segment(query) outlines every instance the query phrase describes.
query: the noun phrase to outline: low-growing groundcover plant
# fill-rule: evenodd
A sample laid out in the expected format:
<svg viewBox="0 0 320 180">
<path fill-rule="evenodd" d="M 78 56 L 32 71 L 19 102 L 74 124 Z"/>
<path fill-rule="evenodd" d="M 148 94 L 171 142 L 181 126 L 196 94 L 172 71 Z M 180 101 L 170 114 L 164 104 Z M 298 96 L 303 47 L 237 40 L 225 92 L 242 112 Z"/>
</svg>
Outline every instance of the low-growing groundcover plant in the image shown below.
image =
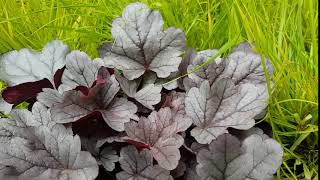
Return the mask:
<svg viewBox="0 0 320 180">
<path fill-rule="evenodd" d="M 260 56 L 253 51 L 248 43 L 243 43 L 238 46 L 226 57 L 218 57 L 207 66 L 191 74 L 193 69 L 215 57 L 217 50 L 208 50 L 197 52 L 186 48 L 184 34 L 181 30 L 171 27 L 164 29 L 161 15 L 158 11 L 149 9 L 142 3 L 128 4 L 121 16 L 113 21 L 111 31 L 114 41 L 105 43 L 99 47 L 101 57 L 93 60 L 85 53 L 77 50 L 70 51 L 67 45 L 60 41 L 50 41 L 40 53 L 29 49 L 8 52 L 0 57 L 0 78 L 9 85 L 2 93 L 1 109 L 11 114 L 7 117 L 0 120 L 0 174 L 3 179 L 70 179 L 74 180 L 105 179 L 154 179 L 158 180 L 175 179 L 235 179 L 271 179 L 282 161 L 283 151 L 279 144 L 255 126 L 255 120 L 263 116 L 269 97 L 265 75 L 272 76 L 273 68 L 270 62 L 264 57 L 265 67 Z M 28 109 L 11 109 L 16 105 L 27 100 L 30 104 Z"/>
</svg>

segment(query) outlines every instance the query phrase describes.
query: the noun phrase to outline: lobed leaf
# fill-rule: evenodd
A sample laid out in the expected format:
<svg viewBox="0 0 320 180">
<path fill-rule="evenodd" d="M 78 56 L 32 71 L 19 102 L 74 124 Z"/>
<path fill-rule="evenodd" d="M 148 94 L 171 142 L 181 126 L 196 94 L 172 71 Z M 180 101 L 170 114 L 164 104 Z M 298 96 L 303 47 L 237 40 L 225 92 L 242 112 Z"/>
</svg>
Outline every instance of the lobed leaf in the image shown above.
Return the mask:
<svg viewBox="0 0 320 180">
<path fill-rule="evenodd" d="M 225 134 L 218 137 L 216 140 L 211 142 L 208 149 L 203 149 L 198 152 L 197 157 L 198 164 L 196 170 L 201 179 L 233 180 L 256 179 L 272 179 L 273 175 L 281 164 L 283 153 L 281 146 L 274 140 L 270 138 L 265 138 L 261 135 L 253 134 L 246 138 L 242 142 L 235 137 L 229 134 Z"/>
<path fill-rule="evenodd" d="M 225 62 L 221 60 L 223 59 L 219 57 L 214 60 L 208 65 L 195 72 L 188 75 L 188 78 L 184 78 L 183 81 L 184 86 L 187 92 L 188 92 L 190 88 L 195 87 L 200 87 L 201 83 L 206 80 L 209 81 L 210 85 L 214 83 L 219 77 L 223 71 L 225 67 Z M 207 61 L 212 57 L 219 51 L 217 50 L 205 50 L 197 53 L 192 51 L 190 52 L 189 57 L 189 64 L 187 67 L 187 72 L 189 73 L 196 68 L 196 67 L 201 65 Z"/>
<path fill-rule="evenodd" d="M 100 53 L 108 67 L 113 67 L 122 70 L 125 77 L 130 80 L 138 78 L 147 71 L 152 71 L 156 73 L 158 77 L 163 78 L 168 77 L 171 72 L 177 71 L 181 60 L 180 56 L 185 46 L 185 35 L 181 30 L 170 27 L 168 29 L 162 30 L 163 22 L 161 15 L 159 11 L 151 10 L 145 5 L 141 3 L 132 3 L 127 6 L 123 12 L 121 17 L 117 18 L 113 21 L 111 31 L 114 41 L 113 43 L 104 43 L 99 49 Z"/>
<path fill-rule="evenodd" d="M 152 110 L 155 108 L 152 106 L 159 103 L 161 99 L 161 95 L 160 93 L 162 89 L 162 86 L 153 84 L 154 83 L 145 83 L 143 87 L 142 88 L 138 90 L 139 85 L 140 87 L 141 79 L 138 79 L 130 81 L 123 77 L 119 74 L 116 73 L 116 77 L 122 89 L 126 95 L 132 98 L 133 98 L 144 106 Z"/>
<path fill-rule="evenodd" d="M 116 151 L 111 148 L 113 147 L 108 146 L 102 149 L 101 148 L 106 141 L 106 139 L 99 139 L 92 137 L 89 138 L 85 137 L 81 137 L 81 142 L 83 147 L 91 153 L 91 155 L 95 157 L 99 165 L 101 164 L 106 169 L 104 170 L 110 171 L 114 170 L 115 166 L 115 163 L 119 161 L 119 158 Z"/>
<path fill-rule="evenodd" d="M 158 162 L 160 166 L 166 169 L 171 170 L 177 167 L 180 157 L 180 153 L 178 148 L 183 144 L 184 140 L 178 133 L 183 129 L 180 127 L 186 127 L 185 123 L 189 123 L 186 121 L 182 121 L 178 118 L 176 118 L 168 106 L 159 110 L 158 112 L 154 111 L 147 118 L 143 117 L 140 118 L 138 123 L 134 122 L 129 122 L 125 124 L 125 130 L 128 136 L 128 140 L 135 141 L 142 144 L 149 149 L 152 155 Z"/>
<path fill-rule="evenodd" d="M 69 53 L 66 57 L 66 68 L 63 73 L 61 81 L 62 81 L 62 85 L 59 88 L 63 89 L 63 91 L 74 89 L 79 86 L 83 86 L 89 88 L 92 86 L 96 79 L 98 72 L 99 68 L 104 65 L 104 64 L 101 59 L 98 59 L 91 61 L 90 57 L 85 53 L 77 50 Z"/>
<path fill-rule="evenodd" d="M 262 85 L 261 86 L 252 84 L 245 84 L 241 86 L 236 86 L 231 79 L 223 78 L 216 82 L 210 88 L 209 81 L 204 81 L 199 88 L 194 87 L 189 90 L 185 101 L 187 114 L 192 118 L 193 122 L 196 126 L 191 132 L 191 135 L 194 136 L 197 141 L 202 144 L 208 144 L 213 140 L 217 138 L 218 136 L 227 132 L 227 128 L 231 127 L 237 129 L 248 129 L 252 127 L 255 122 L 253 118 L 266 107 L 268 95 L 266 87 Z"/>
<path fill-rule="evenodd" d="M 0 133 L 1 137 L 0 146 L 0 164 L 13 168 L 15 173 L 14 175 L 19 179 L 32 179 L 36 180 L 49 179 L 54 179 L 61 180 L 67 178 L 73 180 L 84 180 L 95 179 L 98 174 L 98 165 L 94 158 L 87 152 L 81 150 L 80 138 L 77 135 L 73 136 L 64 126 L 56 124 L 52 125 L 48 112 L 44 106 L 40 104 L 36 104 L 33 108 L 33 112 L 31 113 L 26 110 L 13 110 L 12 115 L 12 119 L 1 119 L 0 124 Z"/>
<path fill-rule="evenodd" d="M 251 49 L 250 44 L 246 43 L 242 43 L 234 48 L 231 54 L 230 54 L 225 58 L 223 59 L 219 57 L 217 58 L 208 65 L 199 70 L 194 73 L 191 73 L 188 77 L 184 79 L 184 85 L 187 91 L 193 87 L 199 87 L 203 81 L 208 80 L 211 85 L 217 81 L 222 78 L 229 78 L 233 80 L 236 85 L 248 83 L 257 84 L 266 84 L 266 79 L 260 55 L 256 53 Z M 194 55 L 192 60 L 190 60 L 191 63 L 188 67 L 188 71 L 189 73 L 197 67 L 207 61 L 217 53 L 217 50 L 206 50 L 200 52 L 196 55 Z M 273 72 L 273 68 L 271 62 L 266 58 L 264 58 L 269 76 L 271 76 Z"/>
<path fill-rule="evenodd" d="M 64 92 L 62 101 L 53 105 L 51 111 L 52 118 L 55 122 L 60 123 L 67 123 L 74 122 L 93 113 L 99 112 L 108 125 L 115 130 L 120 131 L 124 131 L 124 123 L 129 122 L 131 118 L 136 119 L 135 115 L 137 108 L 133 103 L 124 98 L 115 98 L 116 95 L 120 88 L 118 83 L 113 75 L 102 75 L 107 72 L 106 68 L 102 67 L 99 74 L 105 78 L 98 80 L 102 82 L 96 84 L 93 88 L 89 89 L 88 94 L 84 94 L 80 91 L 72 90 Z"/>
<path fill-rule="evenodd" d="M 173 180 L 172 176 L 170 176 L 170 171 L 167 170 L 162 168 L 158 165 L 153 165 L 153 160 L 152 156 L 147 150 L 143 150 L 140 152 L 136 151 L 138 150 L 133 146 L 129 146 L 121 149 L 120 156 L 120 164 L 123 171 L 120 172 L 116 174 L 117 179 L 120 180 L 134 179 L 137 180 Z"/>
<path fill-rule="evenodd" d="M 48 79 L 54 85 L 54 75 L 58 69 L 62 69 L 65 64 L 65 59 L 66 55 L 69 51 L 68 47 L 60 41 L 55 40 L 48 43 L 46 45 L 40 53 L 29 49 L 22 49 L 19 51 L 11 51 L 1 56 L 0 65 L 0 79 L 4 80 L 9 86 L 14 86 L 22 83 L 38 81 L 44 79 Z"/>
</svg>

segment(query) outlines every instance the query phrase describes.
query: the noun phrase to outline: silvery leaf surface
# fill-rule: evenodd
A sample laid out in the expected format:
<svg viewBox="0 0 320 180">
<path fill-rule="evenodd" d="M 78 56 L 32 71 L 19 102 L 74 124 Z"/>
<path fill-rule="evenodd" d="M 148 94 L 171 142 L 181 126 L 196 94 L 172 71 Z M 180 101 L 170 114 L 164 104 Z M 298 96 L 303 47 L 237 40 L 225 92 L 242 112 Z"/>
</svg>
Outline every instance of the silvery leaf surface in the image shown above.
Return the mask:
<svg viewBox="0 0 320 180">
<path fill-rule="evenodd" d="M 191 131 L 191 135 L 194 136 L 197 141 L 202 144 L 208 144 L 222 134 L 226 133 L 228 127 L 245 130 L 251 128 L 255 122 L 253 118 L 266 107 L 268 96 L 266 86 L 262 85 L 244 84 L 240 86 L 236 86 L 230 78 L 223 78 L 211 85 L 206 80 L 201 84 L 200 88 L 194 87 L 190 89 L 185 100 L 186 111 L 188 116 L 192 118 L 193 122 L 197 126 Z"/>
<path fill-rule="evenodd" d="M 160 166 L 168 170 L 172 170 L 176 168 L 178 164 L 180 157 L 179 147 L 181 147 L 184 141 L 183 137 L 176 133 L 181 131 L 180 127 L 187 127 L 183 124 L 188 123 L 185 121 L 181 121 L 175 117 L 170 108 L 166 107 L 165 108 L 161 108 L 158 112 L 154 111 L 147 118 L 141 117 L 137 123 L 132 121 L 125 124 L 125 130 L 128 136 L 127 139 L 133 141 L 144 144 L 150 151 L 152 155 L 157 161 Z"/>
<path fill-rule="evenodd" d="M 89 116 L 93 113 L 100 113 L 103 118 L 108 125 L 115 130 L 120 131 L 124 131 L 124 123 L 129 122 L 130 118 L 135 119 L 137 118 L 135 114 L 137 110 L 136 106 L 125 98 L 121 98 L 115 97 L 120 88 L 115 76 L 103 75 L 107 71 L 106 68 L 102 67 L 101 74 L 104 78 L 100 78 L 99 79 L 100 75 L 98 75 L 99 82 L 92 88 L 90 88 L 88 94 L 84 94 L 80 91 L 72 90 L 64 92 L 62 101 L 53 105 L 50 110 L 51 110 L 51 116 L 54 121 L 58 123 L 67 123 L 74 122 L 82 118 L 85 118 Z"/>
<path fill-rule="evenodd" d="M 121 17 L 117 18 L 113 21 L 111 31 L 114 41 L 113 43 L 104 43 L 99 49 L 101 56 L 104 57 L 105 64 L 109 67 L 114 67 L 123 71 L 124 75 L 127 79 L 132 80 L 140 77 L 147 71 L 152 71 L 156 73 L 159 78 L 164 78 L 169 76 L 171 72 L 176 72 L 181 61 L 181 55 L 185 46 L 185 35 L 181 30 L 171 27 L 164 30 L 162 29 L 163 23 L 162 17 L 159 11 L 151 10 L 145 5 L 141 3 L 133 3 L 126 6 Z"/>
<path fill-rule="evenodd" d="M 32 113 L 24 109 L 18 110 L 13 110 L 11 119 L 1 119 L 0 123 L 0 133 L 1 137 L 0 144 L 0 164 L 5 165 L 14 169 L 15 174 L 10 174 L 20 179 L 26 179 L 39 180 L 48 179 L 63 180 L 67 178 L 71 180 L 92 180 L 96 178 L 98 174 L 98 166 L 96 160 L 91 156 L 89 152 L 81 151 L 81 146 L 80 139 L 77 135 L 75 136 L 71 133 L 62 125 L 56 124 L 52 125 L 49 113 L 44 105 L 38 103 L 33 106 Z"/>
<path fill-rule="evenodd" d="M 198 164 L 196 168 L 197 172 L 201 179 L 230 180 L 238 180 L 261 179 L 272 179 L 273 175 L 281 164 L 282 161 L 283 151 L 279 143 L 270 138 L 264 138 L 260 134 L 256 134 L 253 133 L 247 137 L 242 141 L 236 137 L 229 134 L 223 134 L 209 144 L 209 149 L 203 149 L 198 152 L 197 159 Z"/>
<path fill-rule="evenodd" d="M 223 58 L 218 57 L 214 60 L 208 65 L 193 73 L 183 80 L 186 91 L 193 87 L 199 87 L 203 81 L 208 80 L 211 85 L 216 81 L 222 78 L 230 78 L 234 81 L 235 85 L 243 84 L 247 83 L 258 84 L 266 84 L 266 78 L 263 67 L 262 61 L 262 57 L 258 54 L 252 50 L 250 44 L 246 43 L 241 43 L 233 49 L 233 50 L 227 57 Z M 190 62 L 192 63 L 188 67 L 188 71 L 189 73 L 193 70 L 198 66 L 206 62 L 217 53 L 217 50 L 205 50 L 197 53 Z M 273 73 L 273 67 L 270 61 L 265 57 L 263 58 L 266 64 L 267 72 L 270 78 Z"/>
<path fill-rule="evenodd" d="M 157 85 L 153 83 L 149 83 L 141 82 L 141 79 L 131 80 L 131 81 L 123 77 L 119 74 L 116 74 L 116 77 L 122 89 L 126 95 L 132 98 L 133 98 L 147 108 L 152 110 L 155 108 L 152 106 L 159 103 L 161 99 L 161 95 L 160 93 L 162 89 L 162 85 Z M 141 89 L 138 90 L 140 83 L 144 83 Z"/>
<path fill-rule="evenodd" d="M 75 50 L 71 52 L 66 56 L 66 67 L 63 73 L 61 81 L 62 81 L 61 87 L 58 88 L 65 90 L 63 91 L 65 91 L 73 89 L 77 87 L 78 86 L 84 86 L 90 88 L 93 84 L 95 81 L 98 74 L 98 69 L 99 71 L 100 67 L 104 65 L 103 61 L 100 59 L 96 59 L 92 61 L 89 56 L 85 53 L 78 50 Z"/>
<path fill-rule="evenodd" d="M 117 179 L 120 180 L 173 180 L 172 176 L 170 176 L 170 171 L 167 170 L 162 168 L 158 165 L 153 165 L 153 158 L 151 154 L 146 150 L 143 150 L 139 152 L 137 150 L 134 146 L 129 146 L 122 148 L 120 154 L 120 164 L 123 171 L 120 172 L 116 174 Z"/>
<path fill-rule="evenodd" d="M 37 52 L 29 49 L 22 49 L 18 51 L 14 50 L 9 52 L 5 54 L 0 57 L 0 79 L 4 80 L 9 86 L 13 86 L 24 83 L 38 81 L 46 78 L 54 85 L 54 75 L 58 69 L 65 67 L 66 56 L 69 52 L 68 46 L 57 40 L 55 40 L 47 43 L 41 52 Z"/>
</svg>

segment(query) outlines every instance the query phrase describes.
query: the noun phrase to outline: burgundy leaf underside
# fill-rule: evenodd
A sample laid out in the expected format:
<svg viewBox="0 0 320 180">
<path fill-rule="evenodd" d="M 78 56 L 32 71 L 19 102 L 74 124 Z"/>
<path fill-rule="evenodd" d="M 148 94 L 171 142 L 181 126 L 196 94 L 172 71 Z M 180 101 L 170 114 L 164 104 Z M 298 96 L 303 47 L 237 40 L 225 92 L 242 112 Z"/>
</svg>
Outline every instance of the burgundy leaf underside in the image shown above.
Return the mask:
<svg viewBox="0 0 320 180">
<path fill-rule="evenodd" d="M 135 146 L 136 148 L 140 150 L 145 149 L 149 149 L 150 151 L 151 146 L 148 144 L 147 144 L 137 141 L 129 139 L 126 139 L 125 141 L 130 144 Z"/>
<path fill-rule="evenodd" d="M 42 80 L 34 82 L 29 82 L 6 88 L 2 93 L 2 97 L 3 97 L 5 101 L 11 104 L 17 105 L 29 99 L 31 99 L 37 96 L 38 93 L 42 92 L 42 89 L 45 88 L 53 88 L 53 87 L 49 80 L 45 79 Z"/>
<path fill-rule="evenodd" d="M 28 82 L 20 84 L 15 86 L 9 87 L 3 90 L 2 95 L 3 99 L 7 102 L 11 104 L 17 105 L 23 102 L 28 100 L 33 99 L 37 96 L 38 93 L 42 92 L 43 87 L 44 88 L 54 88 L 50 81 L 47 79 L 43 79 L 38 81 L 32 82 Z M 64 71 L 65 67 L 63 67 L 55 72 L 54 79 L 54 84 L 57 89 L 61 83 L 61 78 Z"/>
<path fill-rule="evenodd" d="M 56 88 L 58 88 L 62 83 L 62 76 L 64 71 L 66 67 L 64 66 L 63 68 L 59 69 L 55 72 L 54 79 L 54 83 Z"/>
</svg>

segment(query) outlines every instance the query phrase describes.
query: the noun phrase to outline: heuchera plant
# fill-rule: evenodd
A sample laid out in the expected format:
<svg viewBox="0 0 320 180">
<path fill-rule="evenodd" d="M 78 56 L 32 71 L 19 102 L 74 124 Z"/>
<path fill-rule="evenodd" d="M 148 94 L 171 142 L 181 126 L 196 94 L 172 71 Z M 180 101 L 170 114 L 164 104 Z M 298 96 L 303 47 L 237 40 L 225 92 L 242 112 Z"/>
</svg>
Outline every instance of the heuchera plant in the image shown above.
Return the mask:
<svg viewBox="0 0 320 180">
<path fill-rule="evenodd" d="M 267 105 L 268 95 L 265 70 L 271 78 L 273 69 L 271 63 L 265 58 L 265 69 L 259 55 L 253 51 L 248 43 L 243 43 L 238 46 L 226 57 L 218 57 L 207 66 L 194 73 L 190 73 L 193 69 L 207 61 L 216 54 L 218 50 L 207 50 L 196 52 L 192 49 L 186 50 L 184 33 L 180 30 L 172 27 L 163 30 L 163 21 L 159 11 L 149 9 L 142 3 L 134 3 L 127 6 L 120 17 L 113 21 L 111 31 L 114 41 L 105 43 L 99 47 L 101 57 L 93 60 L 85 53 L 77 50 L 71 51 L 62 41 L 50 41 L 41 52 L 25 49 L 2 54 L 0 62 L 0 77 L 9 86 L 2 92 L 1 109 L 7 113 L 11 111 L 7 118 L 0 119 L 0 179 L 43 180 L 91 180 L 95 179 L 144 180 L 161 180 L 178 179 L 195 180 L 204 179 L 225 180 L 270 179 L 282 162 L 283 150 L 279 144 L 254 126 L 256 117 L 264 112 Z M 29 102 L 29 109 L 11 109 L 23 101 Z M 175 78 L 188 73 L 187 77 L 164 84 Z"/>
</svg>

